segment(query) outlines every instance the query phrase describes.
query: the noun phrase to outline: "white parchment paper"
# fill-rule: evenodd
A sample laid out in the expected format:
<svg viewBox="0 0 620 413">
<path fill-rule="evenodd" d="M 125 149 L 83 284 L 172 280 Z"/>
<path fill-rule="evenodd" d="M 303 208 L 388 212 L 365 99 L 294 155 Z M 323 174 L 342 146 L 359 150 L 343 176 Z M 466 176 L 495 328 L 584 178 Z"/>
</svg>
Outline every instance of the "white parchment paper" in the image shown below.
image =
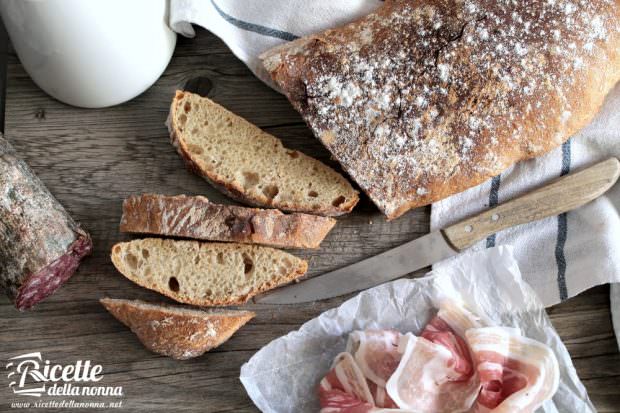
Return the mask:
<svg viewBox="0 0 620 413">
<path fill-rule="evenodd" d="M 394 328 L 404 332 L 419 333 L 435 313 L 438 300 L 449 297 L 461 300 L 479 315 L 487 317 L 499 325 L 520 327 L 524 335 L 545 343 L 553 349 L 559 361 L 561 377 L 559 389 L 555 396 L 541 408 L 541 412 L 565 412 L 575 413 L 595 412 L 584 387 L 577 376 L 569 354 L 549 320 L 542 304 L 531 288 L 523 281 L 511 247 L 499 247 L 483 251 L 464 254 L 447 265 L 423 278 L 397 280 L 360 293 L 337 307 L 302 325 L 300 329 L 273 341 L 256 353 L 241 369 L 240 378 L 247 392 L 258 408 L 265 412 L 318 412 L 319 408 L 316 387 L 321 378 L 327 373 L 335 356 L 344 350 L 348 334 L 354 330 L 370 328 Z"/>
</svg>

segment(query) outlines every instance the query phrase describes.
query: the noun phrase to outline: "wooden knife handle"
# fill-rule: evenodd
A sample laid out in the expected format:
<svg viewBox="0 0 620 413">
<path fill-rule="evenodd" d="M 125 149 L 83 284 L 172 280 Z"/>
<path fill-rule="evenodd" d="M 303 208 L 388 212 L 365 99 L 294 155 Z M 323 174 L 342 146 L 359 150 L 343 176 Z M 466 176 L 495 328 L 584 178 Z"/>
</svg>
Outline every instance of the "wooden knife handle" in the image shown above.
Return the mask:
<svg viewBox="0 0 620 413">
<path fill-rule="evenodd" d="M 613 186 L 620 176 L 620 161 L 616 158 L 611 158 L 575 173 L 562 177 L 545 186 L 511 200 L 485 212 L 444 229 L 443 233 L 452 246 L 459 250 L 465 249 L 473 245 L 477 242 L 501 230 L 518 225 L 535 221 L 569 211 L 585 204 L 597 198 Z"/>
</svg>

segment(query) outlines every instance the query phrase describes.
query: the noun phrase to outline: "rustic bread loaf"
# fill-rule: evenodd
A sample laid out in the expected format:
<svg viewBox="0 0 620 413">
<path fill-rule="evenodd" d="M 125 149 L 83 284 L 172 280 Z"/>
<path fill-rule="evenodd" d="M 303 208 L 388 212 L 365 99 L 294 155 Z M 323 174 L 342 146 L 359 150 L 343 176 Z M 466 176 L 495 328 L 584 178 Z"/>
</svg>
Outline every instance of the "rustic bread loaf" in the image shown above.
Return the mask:
<svg viewBox="0 0 620 413">
<path fill-rule="evenodd" d="M 359 200 L 358 194 L 344 177 L 326 165 L 297 151 L 286 149 L 278 139 L 212 101 L 192 93 L 177 91 L 172 103 L 168 123 L 172 143 L 191 169 L 232 198 L 251 205 L 276 208 L 287 211 L 305 212 L 322 215 L 335 216 L 350 212 Z"/>
<path fill-rule="evenodd" d="M 151 289 L 182 303 L 206 306 L 220 306 L 244 303 L 257 294 L 287 283 L 301 277 L 307 271 L 307 262 L 288 253 L 267 247 L 241 244 L 230 244 L 149 238 L 115 244 L 111 256 L 113 264 L 125 277 L 143 287 Z"/>
<path fill-rule="evenodd" d="M 297 40 L 267 52 L 262 56 L 266 68 L 314 132 L 350 175 L 389 218 L 396 218 L 411 208 L 433 202 L 476 185 L 501 172 L 518 161 L 543 154 L 559 145 L 590 121 L 601 105 L 607 93 L 620 79 L 620 0 L 569 1 L 565 0 L 500 1 L 492 0 L 387 0 L 376 12 L 346 26 Z"/>
<path fill-rule="evenodd" d="M 123 213 L 120 225 L 121 232 L 127 232 L 191 238 L 203 240 L 261 244 L 289 248 L 317 248 L 336 222 L 333 218 L 298 213 L 286 214 L 274 209 L 260 209 L 210 203 L 207 198 L 200 196 L 168 196 L 152 194 L 144 194 L 139 196 L 132 196 L 123 201 Z"/>
<path fill-rule="evenodd" d="M 214 310 L 208 311 L 161 304 L 152 304 L 137 300 L 103 298 L 99 301 L 112 315 L 132 330 L 147 349 L 153 352 L 181 360 L 197 357 L 227 341 L 235 332 L 256 315 L 251 311 L 230 311 Z"/>
</svg>

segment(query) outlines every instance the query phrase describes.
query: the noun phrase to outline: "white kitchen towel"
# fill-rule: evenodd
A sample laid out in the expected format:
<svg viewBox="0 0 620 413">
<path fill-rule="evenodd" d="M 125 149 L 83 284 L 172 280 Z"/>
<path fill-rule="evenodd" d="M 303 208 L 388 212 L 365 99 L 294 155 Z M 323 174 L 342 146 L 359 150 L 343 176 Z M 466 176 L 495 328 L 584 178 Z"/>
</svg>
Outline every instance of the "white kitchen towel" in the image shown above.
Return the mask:
<svg viewBox="0 0 620 413">
<path fill-rule="evenodd" d="M 205 28 L 221 38 L 238 58 L 248 65 L 254 74 L 266 83 L 273 87 L 271 80 L 258 60 L 258 56 L 263 52 L 286 41 L 290 41 L 302 36 L 342 25 L 367 14 L 381 4 L 381 0 L 170 0 L 170 26 L 176 32 L 188 37 L 194 37 L 193 23 Z"/>
<path fill-rule="evenodd" d="M 600 283 L 620 282 L 620 186 L 616 186 L 607 195 L 588 205 L 570 213 L 500 233 L 477 245 L 478 249 L 495 245 L 512 244 L 525 278 L 534 288 L 548 307 Z M 190 37 L 195 34 L 191 24 L 197 24 L 209 30 L 224 40 L 236 56 L 246 63 L 255 74 L 265 82 L 270 83 L 257 58 L 265 50 L 304 35 L 340 25 L 368 13 L 382 3 L 378 0 L 171 0 L 170 25 L 178 33 Z M 561 147 L 545 156 L 519 164 L 489 182 L 432 205 L 431 228 L 435 230 L 535 188 L 548 181 L 611 156 L 620 157 L 620 85 L 607 99 L 605 106 L 592 124 Z M 612 308 L 620 308 L 620 294 L 612 294 Z M 617 309 L 615 319 L 620 322 Z M 616 332 L 620 331 L 620 325 L 616 324 Z"/>
<path fill-rule="evenodd" d="M 590 204 L 565 214 L 534 223 L 503 231 L 477 244 L 474 248 L 480 249 L 498 245 L 512 244 L 524 278 L 532 285 L 547 306 L 555 304 L 599 284 L 620 282 L 620 185 L 617 184 L 603 196 Z M 541 157 L 520 163 L 490 181 L 433 205 L 431 216 L 431 229 L 436 230 L 538 187 L 551 180 L 614 156 L 620 158 L 620 83 L 607 98 L 603 107 L 590 125 L 578 133 L 559 148 Z M 620 304 L 618 294 L 611 294 L 612 307 L 617 311 Z M 620 325 L 616 324 L 617 337 Z"/>
</svg>

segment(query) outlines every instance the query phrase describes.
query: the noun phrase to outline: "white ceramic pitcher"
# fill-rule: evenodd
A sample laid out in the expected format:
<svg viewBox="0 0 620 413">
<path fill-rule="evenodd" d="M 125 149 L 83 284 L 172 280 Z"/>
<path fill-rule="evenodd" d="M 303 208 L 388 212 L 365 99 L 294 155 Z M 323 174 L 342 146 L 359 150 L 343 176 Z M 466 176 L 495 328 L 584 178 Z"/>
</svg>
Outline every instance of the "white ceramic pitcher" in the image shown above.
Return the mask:
<svg viewBox="0 0 620 413">
<path fill-rule="evenodd" d="M 124 102 L 142 93 L 158 79 L 169 62 L 176 44 L 176 35 L 168 26 L 168 0 L 0 0 L 0 11 L 13 45 L 24 68 L 39 87 L 60 101 L 77 106 L 90 108 L 110 106 Z"/>
</svg>

